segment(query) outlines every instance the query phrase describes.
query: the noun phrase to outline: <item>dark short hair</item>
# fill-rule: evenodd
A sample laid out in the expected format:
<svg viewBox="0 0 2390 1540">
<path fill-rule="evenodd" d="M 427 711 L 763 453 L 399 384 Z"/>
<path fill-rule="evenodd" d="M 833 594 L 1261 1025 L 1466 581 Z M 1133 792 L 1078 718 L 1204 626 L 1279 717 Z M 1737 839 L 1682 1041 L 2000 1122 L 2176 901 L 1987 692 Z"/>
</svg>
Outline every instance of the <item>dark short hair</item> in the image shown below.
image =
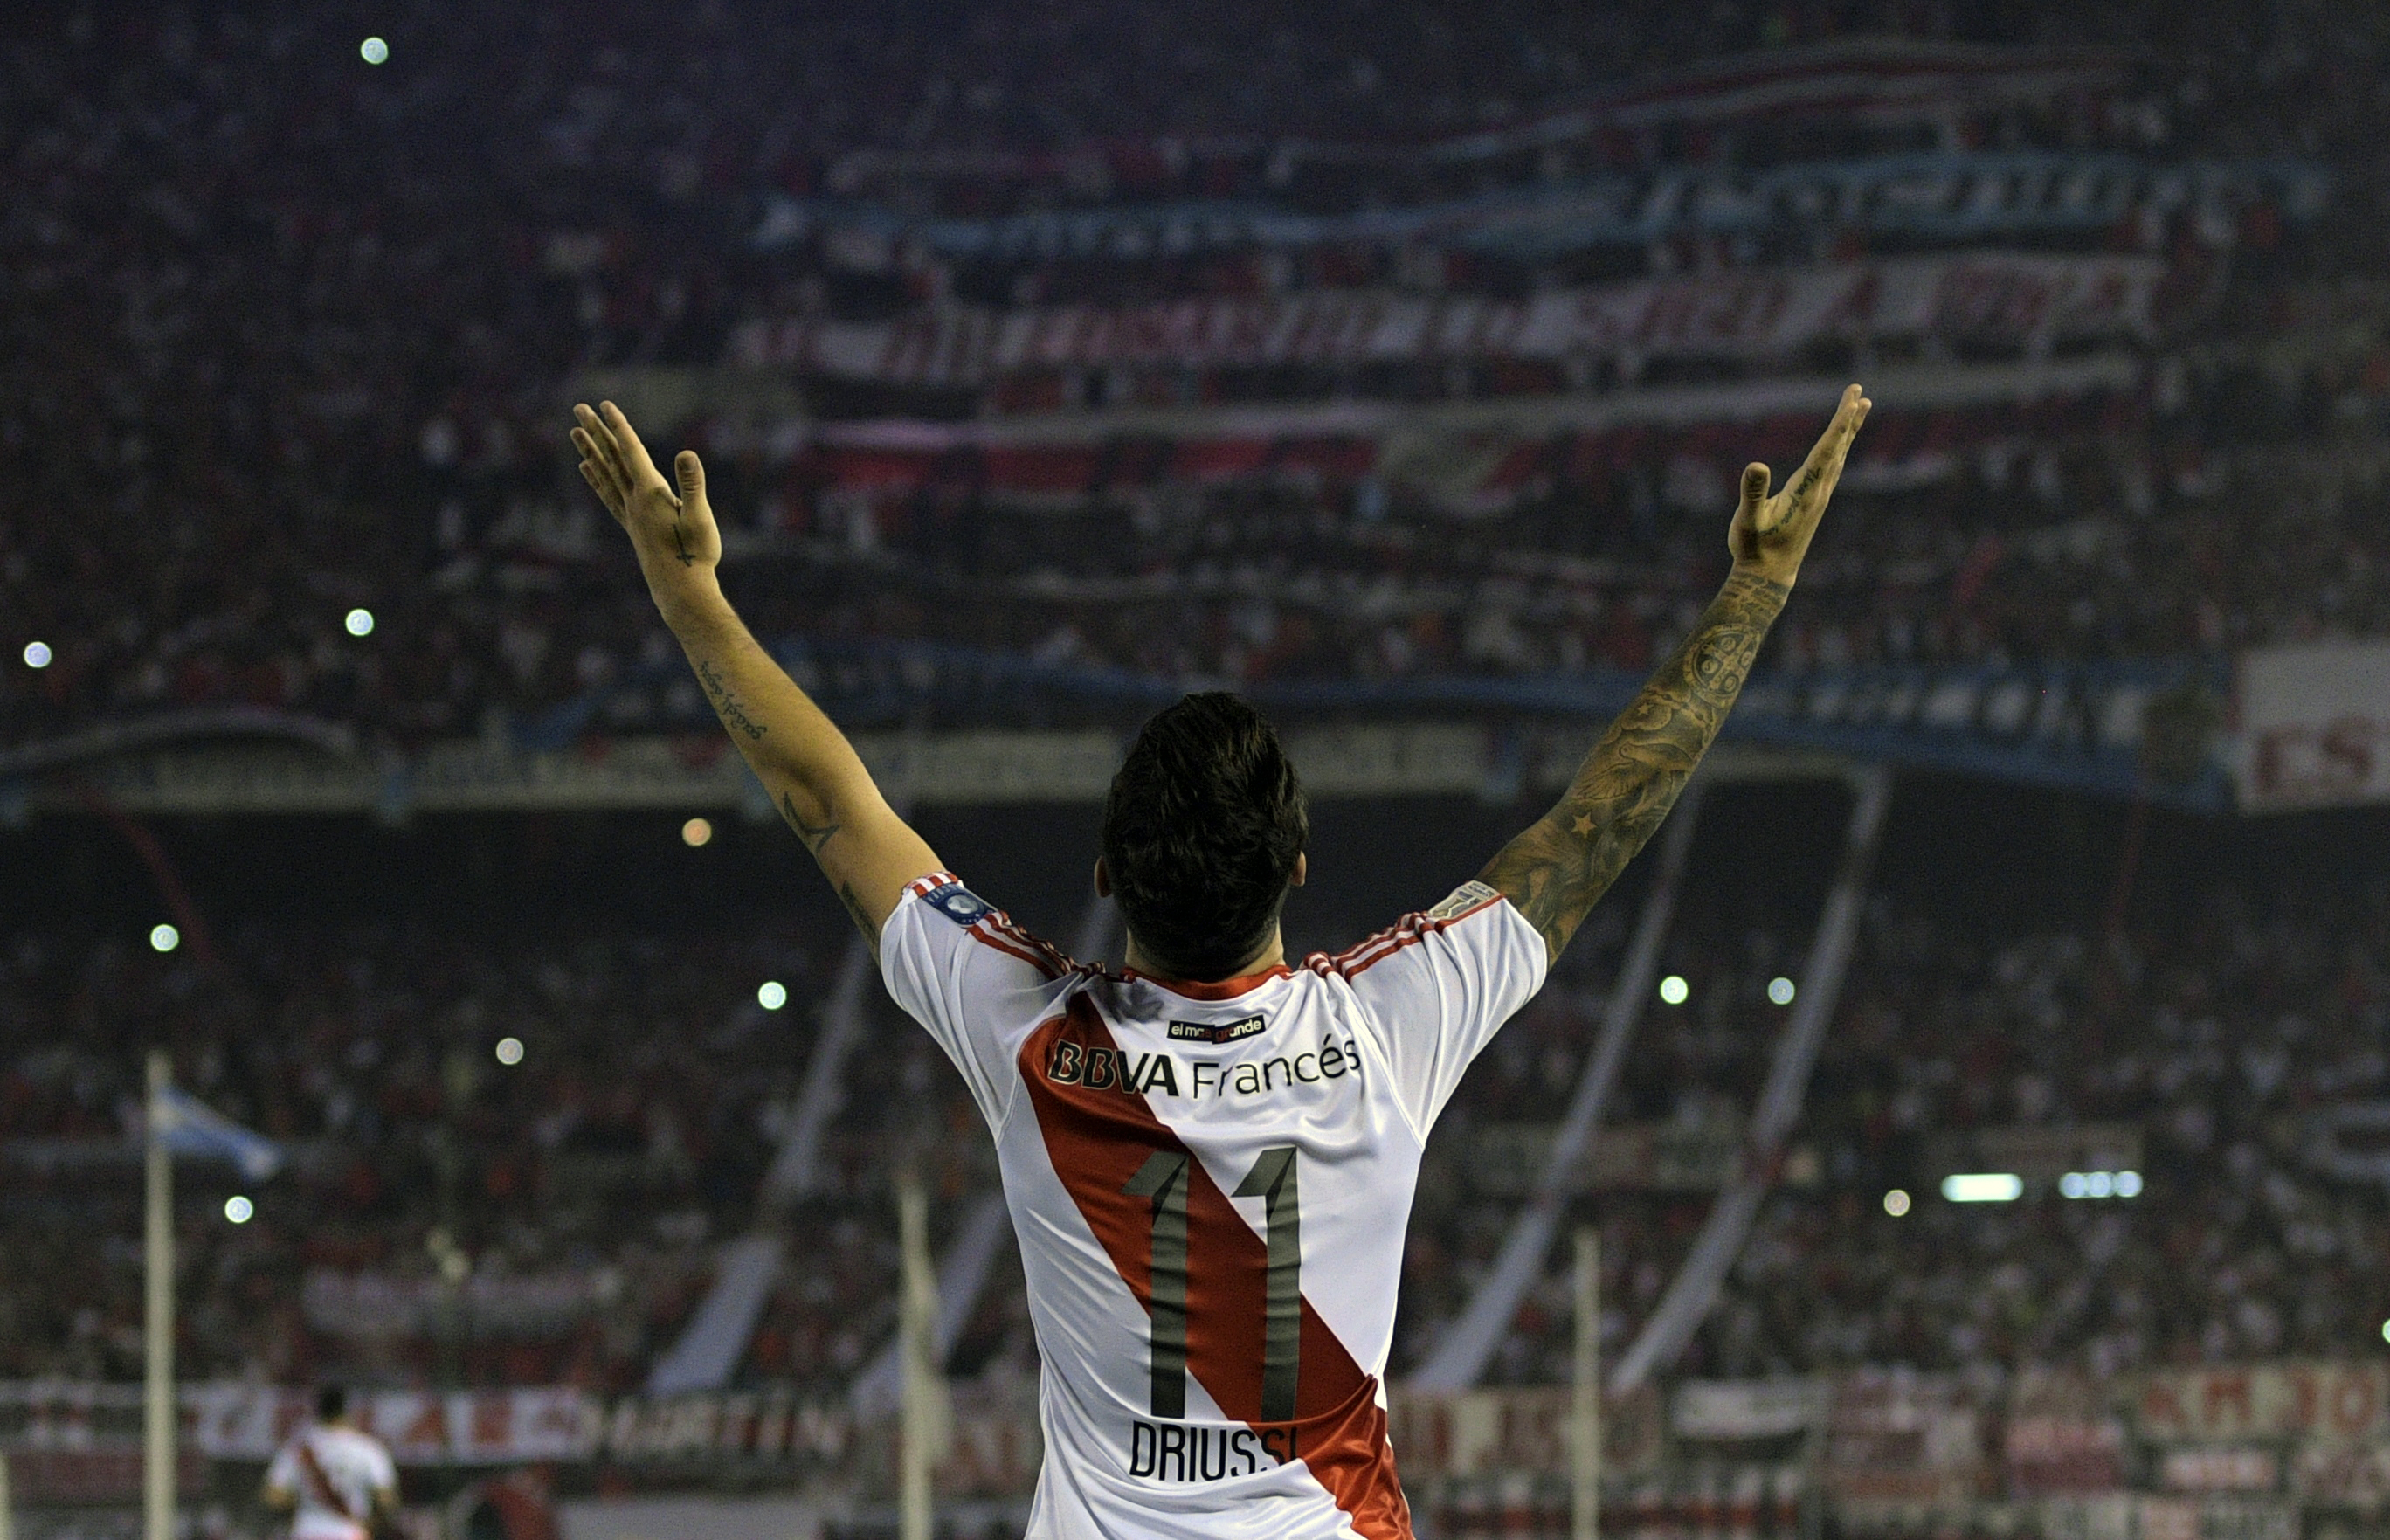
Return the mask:
<svg viewBox="0 0 2390 1540">
<path fill-rule="evenodd" d="M 319 1388 L 316 1396 L 316 1415 L 318 1420 L 328 1422 L 345 1417 L 348 1405 L 348 1396 L 345 1387 L 336 1384 L 328 1384 Z"/>
<path fill-rule="evenodd" d="M 1308 832 L 1307 806 L 1295 771 L 1267 718 L 1231 692 L 1192 693 L 1147 721 L 1110 786 L 1101 830 L 1101 852 L 1125 923 L 1149 958 L 1174 976 L 1202 982 L 1228 977 L 1265 943 L 1276 924 Z"/>
</svg>

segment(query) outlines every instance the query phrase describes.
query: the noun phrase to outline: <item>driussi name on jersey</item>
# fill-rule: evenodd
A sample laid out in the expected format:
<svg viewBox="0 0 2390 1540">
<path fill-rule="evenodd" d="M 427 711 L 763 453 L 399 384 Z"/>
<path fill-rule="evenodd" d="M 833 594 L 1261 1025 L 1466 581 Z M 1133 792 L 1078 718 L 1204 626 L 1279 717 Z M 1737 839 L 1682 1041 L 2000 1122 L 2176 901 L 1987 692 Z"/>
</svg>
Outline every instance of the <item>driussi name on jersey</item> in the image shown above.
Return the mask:
<svg viewBox="0 0 2390 1540">
<path fill-rule="evenodd" d="M 1256 1473 L 1280 1466 L 1298 1456 L 1293 1426 L 1275 1426 L 1260 1429 L 1137 1420 L 1131 1423 L 1129 1475 L 1159 1482 L 1207 1482 Z"/>
<path fill-rule="evenodd" d="M 1313 1084 L 1360 1075 L 1363 1066 L 1353 1040 L 1323 1036 L 1317 1049 L 1238 1060 L 1195 1059 L 1182 1062 L 1167 1052 L 1136 1053 L 1060 1038 L 1053 1045 L 1044 1071 L 1048 1080 L 1056 1084 L 1197 1100 L 1262 1095 L 1299 1084 Z"/>
</svg>

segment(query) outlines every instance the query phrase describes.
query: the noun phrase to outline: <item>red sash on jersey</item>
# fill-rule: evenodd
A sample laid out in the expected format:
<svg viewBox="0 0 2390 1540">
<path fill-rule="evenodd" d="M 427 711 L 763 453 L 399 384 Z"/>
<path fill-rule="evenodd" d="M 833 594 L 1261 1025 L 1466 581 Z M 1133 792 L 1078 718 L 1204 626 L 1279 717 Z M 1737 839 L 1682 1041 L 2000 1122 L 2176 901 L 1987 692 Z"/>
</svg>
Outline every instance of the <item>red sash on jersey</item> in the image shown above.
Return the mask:
<svg viewBox="0 0 2390 1540">
<path fill-rule="evenodd" d="M 1267 1242 L 1241 1217 L 1201 1164 L 1187 1165 L 1185 1370 L 1200 1381 L 1227 1418 L 1248 1423 L 1279 1458 L 1300 1457 L 1364 1540 L 1410 1540 L 1414 1531 L 1387 1437 L 1386 1414 L 1377 1404 L 1377 1380 L 1365 1373 L 1308 1301 L 1296 1294 L 1297 1376 L 1293 1418 L 1266 1421 L 1266 1324 L 1269 1309 Z M 1043 1072 L 1059 1041 L 1120 1051 L 1109 1027 L 1085 994 L 1078 994 L 1024 1040 L 1016 1059 L 1054 1170 L 1138 1304 L 1152 1311 L 1152 1200 L 1134 1193 L 1135 1175 L 1155 1151 L 1187 1153 L 1187 1146 L 1153 1114 L 1144 1097 L 1056 1081 Z"/>
<path fill-rule="evenodd" d="M 310 1495 L 320 1506 L 328 1508 L 357 1526 L 360 1536 L 368 1534 L 366 1517 L 353 1510 L 346 1499 L 330 1482 L 307 1438 L 302 1435 L 297 1442 L 297 1457 L 302 1472 L 310 1489 Z"/>
</svg>

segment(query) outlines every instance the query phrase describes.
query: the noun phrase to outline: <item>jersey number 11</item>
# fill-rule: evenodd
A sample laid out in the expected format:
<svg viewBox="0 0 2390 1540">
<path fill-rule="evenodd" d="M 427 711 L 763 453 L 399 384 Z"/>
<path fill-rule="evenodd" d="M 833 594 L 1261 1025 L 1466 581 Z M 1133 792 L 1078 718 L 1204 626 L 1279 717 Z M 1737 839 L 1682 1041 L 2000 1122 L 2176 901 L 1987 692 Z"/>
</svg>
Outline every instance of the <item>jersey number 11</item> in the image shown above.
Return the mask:
<svg viewBox="0 0 2390 1540">
<path fill-rule="evenodd" d="M 1159 1419 L 1185 1417 L 1188 1328 L 1188 1184 L 1189 1155 L 1182 1151 L 1154 1151 L 1122 1191 L 1152 1200 L 1150 1306 L 1150 1415 Z M 1287 1422 L 1295 1417 L 1300 1352 L 1300 1215 L 1295 1146 L 1266 1148 L 1232 1195 L 1265 1199 L 1266 1242 L 1263 1374 L 1260 1422 Z"/>
</svg>

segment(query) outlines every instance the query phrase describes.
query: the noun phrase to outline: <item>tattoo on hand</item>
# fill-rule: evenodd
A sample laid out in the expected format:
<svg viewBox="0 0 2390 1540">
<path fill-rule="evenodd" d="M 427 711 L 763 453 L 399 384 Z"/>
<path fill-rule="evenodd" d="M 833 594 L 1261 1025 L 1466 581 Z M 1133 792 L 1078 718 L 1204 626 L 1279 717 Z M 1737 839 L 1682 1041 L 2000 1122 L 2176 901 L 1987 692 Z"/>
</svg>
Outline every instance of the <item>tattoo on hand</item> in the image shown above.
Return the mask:
<svg viewBox="0 0 2390 1540">
<path fill-rule="evenodd" d="M 822 825 L 809 825 L 798 812 L 790 794 L 785 791 L 781 794 L 781 808 L 784 817 L 809 850 L 818 857 L 829 840 L 841 831 L 843 826 L 826 812 Z"/>
<path fill-rule="evenodd" d="M 675 535 L 677 557 L 685 568 L 693 564 L 696 558 L 694 555 L 688 548 L 685 533 L 684 516 L 681 510 L 676 508 L 675 518 Z"/>
<path fill-rule="evenodd" d="M 1773 621 L 1790 596 L 1786 585 L 1738 571 L 1726 584 L 1692 632 L 1606 732 L 1557 806 L 1497 854 L 1480 878 L 1507 895 L 1545 937 L 1549 954 L 1556 958 L 1592 907 L 1665 816 L 1727 717 Z"/>
<path fill-rule="evenodd" d="M 767 734 L 765 725 L 753 720 L 731 692 L 716 669 L 708 661 L 699 660 L 694 668 L 722 721 L 733 731 L 742 733 L 751 739 L 760 739 Z"/>
</svg>

